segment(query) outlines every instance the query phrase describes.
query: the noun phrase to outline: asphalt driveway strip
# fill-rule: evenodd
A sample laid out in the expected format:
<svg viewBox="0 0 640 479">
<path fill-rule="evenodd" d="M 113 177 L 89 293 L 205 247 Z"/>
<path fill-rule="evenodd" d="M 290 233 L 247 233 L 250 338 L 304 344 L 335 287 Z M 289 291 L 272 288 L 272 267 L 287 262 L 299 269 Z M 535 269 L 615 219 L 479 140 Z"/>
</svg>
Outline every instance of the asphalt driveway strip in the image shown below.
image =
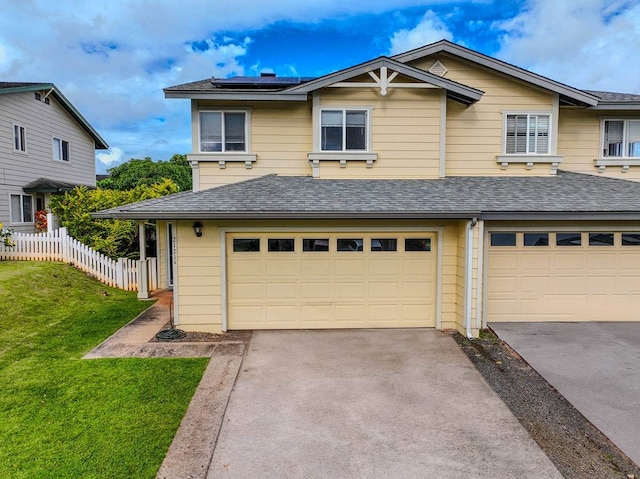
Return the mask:
<svg viewBox="0 0 640 479">
<path fill-rule="evenodd" d="M 452 333 L 455 339 L 486 380 L 563 475 L 566 479 L 579 479 L 586 478 L 603 479 L 616 478 L 627 479 L 640 478 L 640 468 L 619 448 L 572 405 L 566 398 L 515 351 L 489 331 L 471 342 L 458 333 Z"/>
<path fill-rule="evenodd" d="M 228 404 L 206 478 L 391 478 L 395 477 L 558 478 L 562 476 L 487 384 L 450 336 L 434 330 L 327 330 L 323 331 L 254 331 Z"/>
</svg>

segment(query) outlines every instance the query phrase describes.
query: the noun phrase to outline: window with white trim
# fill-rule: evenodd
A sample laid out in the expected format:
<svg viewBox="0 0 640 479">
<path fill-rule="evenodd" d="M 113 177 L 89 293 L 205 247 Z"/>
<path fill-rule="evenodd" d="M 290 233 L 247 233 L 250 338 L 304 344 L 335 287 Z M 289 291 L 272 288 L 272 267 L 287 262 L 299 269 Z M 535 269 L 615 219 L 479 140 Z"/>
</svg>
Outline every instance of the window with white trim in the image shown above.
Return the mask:
<svg viewBox="0 0 640 479">
<path fill-rule="evenodd" d="M 33 209 L 33 197 L 30 195 L 10 194 L 11 220 L 12 223 L 32 223 L 34 218 Z"/>
<path fill-rule="evenodd" d="M 550 131 L 551 115 L 547 114 L 531 114 L 524 113 L 520 114 L 506 114 L 505 137 L 505 154 L 524 155 L 538 155 L 549 154 L 550 150 Z"/>
<path fill-rule="evenodd" d="M 603 120 L 603 136 L 602 157 L 605 158 L 611 157 L 616 158 L 640 158 L 640 120 L 623 120 L 614 119 L 610 120 Z"/>
<path fill-rule="evenodd" d="M 321 109 L 320 132 L 320 147 L 321 151 L 367 151 L 368 139 L 368 110 L 350 109 L 332 109 Z"/>
<path fill-rule="evenodd" d="M 199 118 L 200 152 L 247 152 L 247 120 L 248 114 L 244 111 L 200 111 Z"/>
<path fill-rule="evenodd" d="M 53 160 L 60 161 L 69 162 L 69 142 L 58 138 L 53 138 Z"/>
<path fill-rule="evenodd" d="M 26 131 L 25 127 L 15 124 L 13 125 L 14 139 L 14 151 L 26 152 Z"/>
</svg>

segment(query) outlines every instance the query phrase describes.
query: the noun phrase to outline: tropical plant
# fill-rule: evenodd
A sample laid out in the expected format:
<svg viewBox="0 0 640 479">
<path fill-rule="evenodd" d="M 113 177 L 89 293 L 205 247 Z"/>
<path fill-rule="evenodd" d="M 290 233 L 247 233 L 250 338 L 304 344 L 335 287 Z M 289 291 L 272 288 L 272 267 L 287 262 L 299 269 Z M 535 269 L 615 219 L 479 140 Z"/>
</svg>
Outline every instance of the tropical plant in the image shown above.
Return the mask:
<svg viewBox="0 0 640 479">
<path fill-rule="evenodd" d="M 12 238 L 13 233 L 13 229 L 5 229 L 3 224 L 1 222 L 0 224 L 0 241 L 4 246 L 9 247 L 15 246 L 15 243 Z"/>
<path fill-rule="evenodd" d="M 162 182 L 165 179 L 169 179 L 177 186 L 179 191 L 184 191 L 192 189 L 192 171 L 187 160 L 186 155 L 179 154 L 175 154 L 169 161 L 154 161 L 149 157 L 142 159 L 133 158 L 122 164 L 108 170 L 109 177 L 98 182 L 97 186 L 102 189 L 119 190 L 129 190 L 142 185 L 151 185 Z"/>
</svg>

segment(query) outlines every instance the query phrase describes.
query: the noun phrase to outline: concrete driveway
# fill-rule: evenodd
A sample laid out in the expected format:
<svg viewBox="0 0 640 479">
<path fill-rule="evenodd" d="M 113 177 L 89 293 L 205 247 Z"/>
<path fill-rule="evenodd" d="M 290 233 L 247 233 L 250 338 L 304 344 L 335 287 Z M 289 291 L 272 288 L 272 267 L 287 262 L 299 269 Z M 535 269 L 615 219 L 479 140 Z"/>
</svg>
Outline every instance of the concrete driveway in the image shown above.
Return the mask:
<svg viewBox="0 0 640 479">
<path fill-rule="evenodd" d="M 403 478 L 424 477 L 453 478 L 467 477 L 560 478 L 560 474 L 478 373 L 451 337 L 434 330 L 333 330 L 329 331 L 258 331 L 254 334 L 230 398 L 206 477 L 211 478 Z"/>
<path fill-rule="evenodd" d="M 491 328 L 586 417 L 639 466 L 640 462 L 640 323 L 491 323 Z"/>
</svg>

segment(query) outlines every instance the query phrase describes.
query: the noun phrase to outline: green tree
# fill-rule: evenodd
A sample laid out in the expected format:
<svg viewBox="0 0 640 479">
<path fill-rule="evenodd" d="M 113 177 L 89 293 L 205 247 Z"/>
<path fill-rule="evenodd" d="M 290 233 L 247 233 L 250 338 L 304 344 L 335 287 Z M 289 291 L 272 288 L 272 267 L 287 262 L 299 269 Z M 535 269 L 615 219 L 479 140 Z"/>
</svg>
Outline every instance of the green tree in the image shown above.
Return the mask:
<svg viewBox="0 0 640 479">
<path fill-rule="evenodd" d="M 79 187 L 62 195 L 52 196 L 51 203 L 52 212 L 58 216 L 61 225 L 67 228 L 70 235 L 76 239 L 114 259 L 121 257 L 139 258 L 138 226 L 136 221 L 130 220 L 109 220 L 92 218 L 90 213 L 144 200 L 158 197 L 177 192 L 178 188 L 170 179 L 163 179 L 156 183 L 151 185 L 140 185 L 127 191 L 102 189 L 90 190 L 85 187 Z"/>
<path fill-rule="evenodd" d="M 184 191 L 192 189 L 192 171 L 187 160 L 186 155 L 176 154 L 167 161 L 154 161 L 149 157 L 142 159 L 133 158 L 125 163 L 109 169 L 108 168 L 109 178 L 98 182 L 98 187 L 103 189 L 116 190 L 129 190 L 141 185 L 152 185 L 160 182 L 164 179 L 168 179 L 174 182 L 180 191 Z"/>
</svg>

